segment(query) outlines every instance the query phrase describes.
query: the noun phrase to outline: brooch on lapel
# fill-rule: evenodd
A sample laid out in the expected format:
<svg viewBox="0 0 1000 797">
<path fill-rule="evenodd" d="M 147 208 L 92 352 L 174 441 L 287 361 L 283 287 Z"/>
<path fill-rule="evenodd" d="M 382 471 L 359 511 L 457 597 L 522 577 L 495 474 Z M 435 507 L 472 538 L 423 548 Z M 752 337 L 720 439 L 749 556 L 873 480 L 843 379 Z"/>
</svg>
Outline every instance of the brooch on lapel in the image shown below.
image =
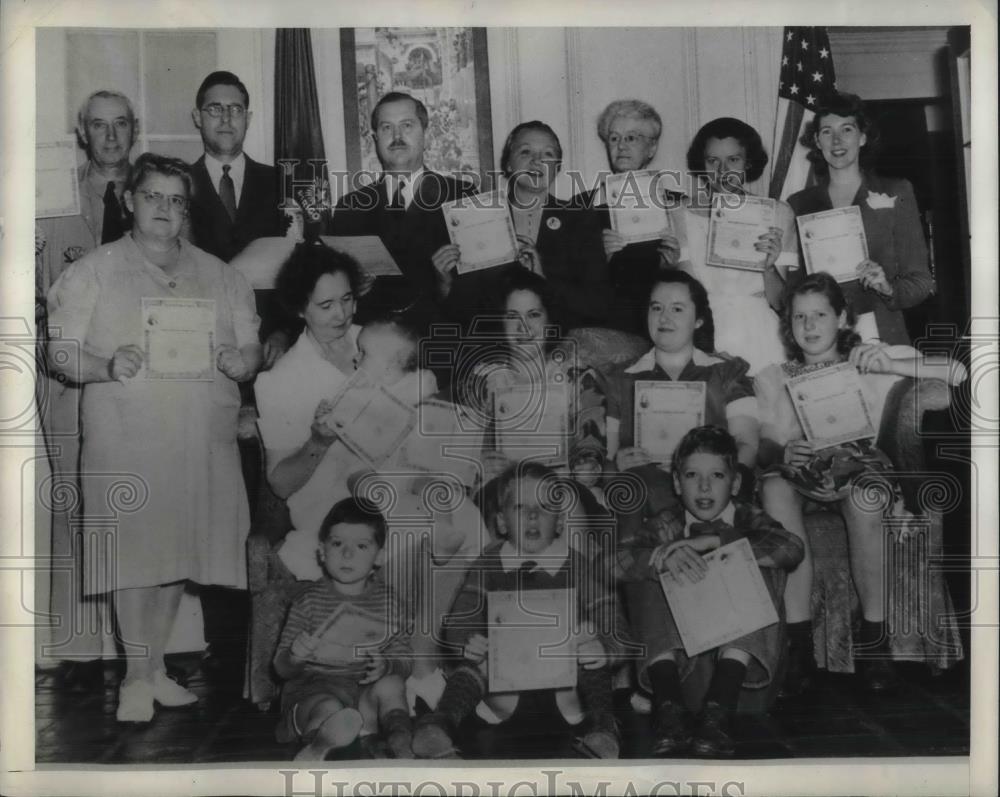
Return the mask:
<svg viewBox="0 0 1000 797">
<path fill-rule="evenodd" d="M 554 231 L 560 229 L 562 225 L 560 219 L 556 217 L 551 217 L 547 220 L 546 225 L 549 229 Z"/>
<path fill-rule="evenodd" d="M 869 206 L 873 209 L 887 209 L 895 207 L 897 197 L 891 195 L 869 191 L 866 201 Z"/>
</svg>

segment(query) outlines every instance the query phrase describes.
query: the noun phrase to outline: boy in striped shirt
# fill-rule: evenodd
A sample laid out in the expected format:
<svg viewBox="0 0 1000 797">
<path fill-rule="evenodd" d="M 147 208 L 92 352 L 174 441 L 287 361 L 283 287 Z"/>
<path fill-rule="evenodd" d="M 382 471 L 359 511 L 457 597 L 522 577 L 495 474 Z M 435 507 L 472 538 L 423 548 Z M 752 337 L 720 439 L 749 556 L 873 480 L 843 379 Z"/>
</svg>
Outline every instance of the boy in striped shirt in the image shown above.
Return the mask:
<svg viewBox="0 0 1000 797">
<path fill-rule="evenodd" d="M 275 671 L 286 682 L 282 691 L 282 719 L 277 730 L 278 741 L 302 740 L 305 744 L 294 760 L 322 761 L 330 751 L 350 745 L 360 734 L 381 731 L 393 757 L 410 758 L 411 726 L 405 698 L 404 682 L 412 667 L 410 642 L 400 631 L 403 618 L 379 571 L 384 559 L 386 524 L 384 517 L 367 503 L 350 497 L 336 503 L 321 524 L 319 556 L 326 577 L 305 587 L 294 599 L 282 632 L 274 662 Z"/>
</svg>

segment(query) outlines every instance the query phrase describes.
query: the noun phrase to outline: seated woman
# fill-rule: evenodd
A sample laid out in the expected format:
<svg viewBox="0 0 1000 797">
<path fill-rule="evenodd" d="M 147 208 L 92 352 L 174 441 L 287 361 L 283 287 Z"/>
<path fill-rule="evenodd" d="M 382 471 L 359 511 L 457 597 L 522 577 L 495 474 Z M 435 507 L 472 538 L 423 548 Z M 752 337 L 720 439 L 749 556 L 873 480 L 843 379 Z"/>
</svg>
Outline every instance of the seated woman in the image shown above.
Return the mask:
<svg viewBox="0 0 1000 797">
<path fill-rule="evenodd" d="M 903 311 L 921 304 L 934 290 L 935 284 L 929 269 L 928 252 L 912 186 L 906 180 L 882 177 L 870 170 L 878 133 L 858 96 L 840 93 L 819 108 L 801 143 L 812 148 L 809 157 L 822 182 L 790 196 L 787 201 L 797 216 L 851 206 L 859 206 L 870 257 L 857 265 L 858 279 L 844 284 L 845 297 L 859 318 L 858 331 L 864 341 L 876 339 L 891 345 L 910 344 Z"/>
<path fill-rule="evenodd" d="M 698 278 L 707 289 L 715 320 L 715 343 L 717 351 L 743 358 L 750 364 L 750 374 L 773 362 L 782 352 L 776 309 L 784 285 L 783 278 L 789 267 L 797 268 L 798 247 L 793 213 L 787 204 L 777 200 L 774 226 L 762 234 L 755 245 L 757 252 L 765 253 L 763 272 L 707 265 L 710 214 L 714 198 L 721 194 L 734 199 L 747 194 L 743 184 L 758 180 L 769 160 L 757 131 L 738 119 L 722 117 L 705 124 L 694 137 L 687 155 L 688 169 L 697 175 L 707 192 L 700 192 L 683 206 L 668 213 L 676 235 L 676 249 L 666 249 L 667 260 Z"/>
<path fill-rule="evenodd" d="M 874 445 L 875 437 L 817 450 L 807 441 L 785 385 L 790 378 L 843 362 L 853 363 L 861 373 L 862 386 L 877 432 L 888 392 L 898 377 L 937 378 L 956 385 L 966 378 L 964 366 L 949 360 L 929 364 L 912 347 L 862 343 L 854 328 L 854 313 L 839 284 L 828 274 L 819 272 L 788 288 L 782 318 L 782 330 L 791 360 L 765 368 L 754 381 L 762 418 L 760 464 L 769 469 L 761 476 L 760 489 L 764 510 L 797 536 L 805 546 L 805 560 L 789 575 L 785 603 L 792 654 L 784 692 L 795 695 L 807 688 L 814 665 L 810 613 L 812 586 L 812 560 L 802 517 L 806 499 L 836 506 L 844 518 L 850 551 L 849 567 L 859 595 L 862 617 L 859 643 L 869 650 L 886 656 L 865 661 L 861 671 L 865 686 L 874 692 L 888 688 L 894 679 L 885 626 L 883 514 L 886 502 L 872 500 L 871 485 L 882 484 L 892 498 L 892 466 L 887 456 Z"/>
<path fill-rule="evenodd" d="M 504 143 L 500 166 L 507 180 L 507 192 L 511 217 L 520 248 L 518 263 L 549 280 L 555 297 L 553 320 L 568 328 L 587 325 L 601 325 L 607 321 L 612 304 L 611 287 L 599 229 L 589 222 L 589 215 L 548 193 L 561 168 L 562 148 L 556 133 L 542 121 L 531 121 L 515 126 Z M 489 311 L 505 270 L 502 266 L 459 276 L 456 271 L 460 258 L 459 246 L 451 244 L 439 248 L 432 258 L 437 271 L 439 294 L 447 316 L 467 323 L 477 315 Z"/>
<path fill-rule="evenodd" d="M 578 487 L 577 496 L 585 514 L 600 513 L 603 496 L 600 486 L 606 455 L 605 400 L 600 375 L 579 363 L 574 346 L 561 337 L 559 326 L 553 323 L 553 288 L 543 277 L 517 266 L 507 272 L 498 292 L 495 313 L 502 317 L 503 345 L 483 350 L 483 358 L 460 387 L 460 398 L 488 422 L 484 444 L 484 478 L 489 480 L 505 469 L 513 459 L 534 459 L 555 466 L 569 467 Z M 560 412 L 565 401 L 568 428 L 565 436 L 547 435 L 539 430 L 549 412 Z M 506 391 L 517 385 L 531 389 L 514 395 Z"/>
<path fill-rule="evenodd" d="M 713 355 L 713 317 L 704 286 L 684 271 L 664 270 L 658 275 L 649 292 L 647 327 L 654 348 L 633 363 L 616 368 L 608 377 L 608 454 L 632 484 L 626 488 L 643 497 L 634 510 L 618 512 L 618 544 L 616 576 L 622 580 L 630 624 L 637 638 L 651 638 L 658 633 L 658 614 L 663 595 L 656 570 L 649 565 L 654 549 L 677 538 L 678 502 L 667 469 L 670 455 L 659 454 L 660 465 L 654 462 L 652 453 L 636 445 L 634 421 L 636 381 L 705 382 L 704 424 L 726 428 L 737 443 L 737 468 L 741 476 L 741 495 L 752 495 L 752 467 L 756 458 L 758 439 L 757 407 L 745 360 Z M 657 735 L 668 732 L 663 728 L 655 728 Z"/>
</svg>

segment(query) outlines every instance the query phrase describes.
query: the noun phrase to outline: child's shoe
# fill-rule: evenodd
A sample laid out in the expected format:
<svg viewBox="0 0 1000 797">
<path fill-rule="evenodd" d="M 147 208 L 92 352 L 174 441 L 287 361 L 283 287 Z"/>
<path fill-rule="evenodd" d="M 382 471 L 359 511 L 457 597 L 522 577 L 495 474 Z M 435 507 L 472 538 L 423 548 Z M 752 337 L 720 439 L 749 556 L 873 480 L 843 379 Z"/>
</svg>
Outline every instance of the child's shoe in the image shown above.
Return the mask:
<svg viewBox="0 0 1000 797">
<path fill-rule="evenodd" d="M 123 681 L 120 687 L 116 718 L 120 722 L 149 722 L 153 718 L 154 712 L 152 684 L 147 680 L 143 679 L 132 679 Z"/>
<path fill-rule="evenodd" d="M 653 734 L 654 740 L 651 752 L 654 757 L 669 757 L 686 749 L 690 741 L 690 737 L 685 720 L 683 707 L 671 701 L 666 701 L 655 711 L 653 723 Z"/>
<path fill-rule="evenodd" d="M 729 733 L 731 721 L 731 711 L 725 707 L 715 702 L 707 702 L 703 710 L 692 743 L 692 749 L 696 754 L 708 757 L 731 757 L 735 752 L 735 746 Z"/>
<path fill-rule="evenodd" d="M 602 759 L 618 759 L 620 751 L 620 736 L 617 723 L 612 715 L 602 715 L 594 718 L 588 733 L 576 740 L 574 747 L 579 753 L 589 758 Z"/>
<path fill-rule="evenodd" d="M 412 759 L 414 755 L 412 748 L 412 726 L 408 712 L 402 709 L 396 709 L 389 712 L 380 719 L 379 723 L 382 729 L 389 754 L 394 758 L 401 759 Z"/>
<path fill-rule="evenodd" d="M 447 721 L 440 713 L 432 712 L 419 718 L 412 738 L 412 752 L 418 758 L 429 759 L 458 758 L 457 751 L 446 728 Z"/>
<path fill-rule="evenodd" d="M 164 707 L 176 707 L 189 705 L 198 701 L 198 696 L 193 692 L 183 687 L 161 670 L 156 670 L 153 675 L 151 688 L 153 699 Z"/>
</svg>

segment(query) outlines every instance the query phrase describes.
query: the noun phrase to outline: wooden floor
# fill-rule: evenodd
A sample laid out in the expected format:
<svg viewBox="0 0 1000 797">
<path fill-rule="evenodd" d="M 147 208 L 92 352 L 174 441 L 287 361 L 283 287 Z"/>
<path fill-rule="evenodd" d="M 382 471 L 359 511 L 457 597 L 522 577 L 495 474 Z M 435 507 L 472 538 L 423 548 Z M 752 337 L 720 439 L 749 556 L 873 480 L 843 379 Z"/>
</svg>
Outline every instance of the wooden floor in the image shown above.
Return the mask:
<svg viewBox="0 0 1000 797">
<path fill-rule="evenodd" d="M 296 750 L 274 742 L 275 713 L 264 713 L 240 699 L 237 687 L 209 680 L 200 672 L 197 656 L 172 656 L 171 666 L 186 674 L 187 685 L 202 698 L 192 707 L 159 710 L 153 721 L 145 725 L 121 724 L 114 719 L 119 675 L 116 663 L 105 664 L 103 690 L 78 691 L 67 688 L 52 673 L 39 672 L 36 677 L 36 760 L 43 764 L 146 764 L 211 763 L 288 760 Z M 735 725 L 738 758 L 867 757 L 968 755 L 969 745 L 969 699 L 967 663 L 962 663 L 935 678 L 922 665 L 901 665 L 902 682 L 894 694 L 876 698 L 858 693 L 853 677 L 824 675 L 809 698 L 778 705 L 769 716 L 740 716 Z M 623 757 L 646 758 L 649 741 L 648 717 L 635 714 L 628 706 L 627 694 L 619 692 L 620 717 L 624 728 Z M 544 758 L 563 757 L 545 743 L 545 727 L 538 724 L 536 741 L 527 740 L 525 748 Z M 358 746 L 342 751 L 338 758 L 359 758 L 365 755 Z"/>
</svg>

